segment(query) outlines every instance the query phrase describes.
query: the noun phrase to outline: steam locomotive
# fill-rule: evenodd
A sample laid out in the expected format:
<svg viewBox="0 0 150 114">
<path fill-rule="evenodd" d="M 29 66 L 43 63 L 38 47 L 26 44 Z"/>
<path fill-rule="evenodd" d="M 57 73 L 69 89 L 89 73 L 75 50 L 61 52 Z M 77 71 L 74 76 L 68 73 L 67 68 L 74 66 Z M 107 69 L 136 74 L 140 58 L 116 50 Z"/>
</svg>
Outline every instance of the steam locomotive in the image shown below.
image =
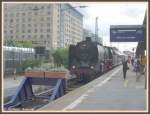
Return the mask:
<svg viewBox="0 0 150 114">
<path fill-rule="evenodd" d="M 125 59 L 123 54 L 116 48 L 112 47 L 104 46 L 98 43 L 99 42 L 92 41 L 90 37 L 87 37 L 86 40 L 80 42 L 75 45 L 70 45 L 69 50 L 69 66 L 68 66 L 71 73 L 71 74 L 75 74 L 80 81 L 89 81 L 106 72 L 116 66 L 122 63 L 123 59 Z"/>
</svg>

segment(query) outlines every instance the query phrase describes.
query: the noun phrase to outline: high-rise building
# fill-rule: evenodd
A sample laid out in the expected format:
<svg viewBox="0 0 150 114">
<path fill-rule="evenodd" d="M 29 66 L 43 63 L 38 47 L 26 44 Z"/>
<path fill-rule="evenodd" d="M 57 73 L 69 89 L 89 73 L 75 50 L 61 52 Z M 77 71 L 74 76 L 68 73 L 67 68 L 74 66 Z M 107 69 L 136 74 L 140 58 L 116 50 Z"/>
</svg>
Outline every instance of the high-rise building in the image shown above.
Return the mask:
<svg viewBox="0 0 150 114">
<path fill-rule="evenodd" d="M 62 38 L 61 45 L 66 47 L 67 46 L 70 44 L 75 44 L 80 41 L 82 40 L 83 34 L 83 15 L 80 13 L 74 8 L 71 5 L 67 4 L 63 4 L 65 5 L 61 5 L 61 19 L 60 17 L 61 21 L 61 24 L 60 24 L 62 28 L 61 29 L 62 33 L 61 31 L 62 34 L 61 35 Z"/>
<path fill-rule="evenodd" d="M 32 41 L 32 43 L 34 47 L 40 46 L 45 47 L 49 50 L 53 48 L 62 47 L 59 45 L 63 44 L 66 48 L 69 44 L 74 44 L 80 41 L 81 41 L 83 32 L 83 15 L 80 13 L 70 5 L 69 4 L 47 3 L 4 3 L 4 14 L 3 12 L 4 20 L 4 41 L 6 40 L 25 41 Z M 61 32 L 62 30 L 62 34 L 60 34 Z"/>
</svg>

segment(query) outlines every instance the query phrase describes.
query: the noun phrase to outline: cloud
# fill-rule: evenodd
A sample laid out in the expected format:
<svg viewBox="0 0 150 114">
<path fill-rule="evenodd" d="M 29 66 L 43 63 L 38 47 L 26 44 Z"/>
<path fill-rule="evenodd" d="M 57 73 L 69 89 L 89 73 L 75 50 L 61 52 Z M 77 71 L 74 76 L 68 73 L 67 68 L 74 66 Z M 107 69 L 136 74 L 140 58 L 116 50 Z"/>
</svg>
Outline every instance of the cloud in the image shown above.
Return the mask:
<svg viewBox="0 0 150 114">
<path fill-rule="evenodd" d="M 142 15 L 144 11 L 145 13 L 146 7 L 148 5 L 141 3 L 137 4 L 128 4 L 124 5 L 124 7 L 122 11 L 120 12 L 127 16 L 133 18 L 138 18 L 138 17 L 141 13 Z M 126 11 L 126 9 L 127 9 L 127 10 Z"/>
<path fill-rule="evenodd" d="M 93 3 L 89 2 L 91 3 L 72 3 L 73 6 L 81 6 L 79 5 L 89 6 L 86 8 L 82 8 L 84 9 L 78 8 L 77 8 L 84 16 L 83 21 L 84 19 L 84 24 L 83 22 L 84 28 L 88 28 L 90 30 L 94 33 L 95 33 L 95 18 L 98 17 L 99 36 L 102 36 L 104 44 L 108 45 L 112 44 L 118 46 L 118 44 L 109 42 L 109 33 L 110 25 L 138 25 L 143 23 L 145 12 L 147 5 L 146 3 L 138 2 L 117 2 L 119 3 L 114 2 L 108 3 L 110 2 L 105 3 L 101 2 Z M 135 41 L 133 44 L 133 42 L 129 45 L 127 46 L 127 43 L 119 43 L 122 44 L 118 47 L 122 50 L 124 50 L 124 48 L 122 46 L 129 47 L 126 49 L 132 50 L 130 49 L 138 45 L 137 44 Z"/>
</svg>

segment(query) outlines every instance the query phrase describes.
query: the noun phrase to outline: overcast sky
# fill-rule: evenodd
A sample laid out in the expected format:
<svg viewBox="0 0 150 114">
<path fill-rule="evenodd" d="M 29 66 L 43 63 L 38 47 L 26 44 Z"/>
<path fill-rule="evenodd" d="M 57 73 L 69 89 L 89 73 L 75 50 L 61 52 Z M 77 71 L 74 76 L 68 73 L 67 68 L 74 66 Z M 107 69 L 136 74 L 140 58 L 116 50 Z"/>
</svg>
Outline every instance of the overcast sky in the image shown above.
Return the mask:
<svg viewBox="0 0 150 114">
<path fill-rule="evenodd" d="M 83 26 L 88 29 L 94 33 L 95 33 L 95 18 L 98 17 L 98 29 L 99 27 L 98 35 L 101 37 L 103 37 L 103 44 L 110 46 L 108 45 L 117 46 L 121 51 L 128 50 L 132 51 L 132 48 L 137 46 L 137 42 L 118 43 L 110 43 L 109 40 L 110 39 L 109 34 L 110 25 L 139 25 L 143 23 L 145 12 L 147 7 L 147 3 L 141 2 L 119 2 L 99 2 L 93 3 L 95 2 L 85 3 L 82 2 L 78 3 L 71 3 L 73 7 L 74 6 L 78 6 L 82 5 L 85 6 L 89 6 L 85 8 L 75 8 L 79 11 L 84 15 L 83 22 Z"/>
</svg>

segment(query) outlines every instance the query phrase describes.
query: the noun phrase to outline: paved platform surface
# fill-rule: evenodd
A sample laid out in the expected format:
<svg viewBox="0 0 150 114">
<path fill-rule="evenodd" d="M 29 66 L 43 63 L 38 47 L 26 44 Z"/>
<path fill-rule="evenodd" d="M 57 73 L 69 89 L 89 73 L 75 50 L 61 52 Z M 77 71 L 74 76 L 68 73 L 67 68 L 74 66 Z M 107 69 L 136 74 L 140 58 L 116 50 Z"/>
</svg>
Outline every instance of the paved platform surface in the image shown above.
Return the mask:
<svg viewBox="0 0 150 114">
<path fill-rule="evenodd" d="M 132 67 L 131 65 L 129 71 L 128 69 L 126 80 L 123 79 L 122 66 L 123 65 L 120 65 L 102 76 L 83 86 L 52 102 L 38 110 L 47 111 L 147 111 L 147 90 L 144 89 L 144 75 L 138 74 L 139 76 L 137 81 L 136 74 L 136 73 L 132 71 Z"/>
<path fill-rule="evenodd" d="M 9 77 L 3 79 L 3 86 L 4 90 L 3 88 L 4 92 L 4 98 L 10 97 L 10 96 L 14 95 L 17 89 L 21 82 L 24 78 L 23 76 L 17 76 L 15 80 L 14 80 L 13 76 L 9 76 Z"/>
</svg>

